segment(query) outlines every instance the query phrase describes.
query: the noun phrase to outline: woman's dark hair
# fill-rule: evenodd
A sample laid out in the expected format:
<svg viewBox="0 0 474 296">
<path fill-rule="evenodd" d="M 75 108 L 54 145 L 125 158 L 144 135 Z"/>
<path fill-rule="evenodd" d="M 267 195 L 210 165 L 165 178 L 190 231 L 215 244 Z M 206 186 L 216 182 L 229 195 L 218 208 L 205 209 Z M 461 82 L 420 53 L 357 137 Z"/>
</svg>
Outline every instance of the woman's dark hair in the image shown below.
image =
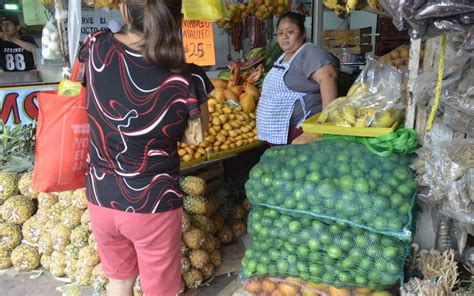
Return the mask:
<svg viewBox="0 0 474 296">
<path fill-rule="evenodd" d="M 182 68 L 184 64 L 184 51 L 182 42 L 181 27 L 181 22 L 182 16 L 181 12 L 182 0 L 127 0 L 127 6 L 130 22 L 126 29 L 143 35 L 142 52 L 146 59 L 151 63 L 176 69 Z"/>
<path fill-rule="evenodd" d="M 287 19 L 292 23 L 296 25 L 297 25 L 300 30 L 301 34 L 303 34 L 303 36 L 306 36 L 306 30 L 304 24 L 305 20 L 305 16 L 299 13 L 293 12 L 286 12 L 279 18 L 277 24 L 277 29 L 279 25 L 281 20 L 286 19 Z"/>
</svg>

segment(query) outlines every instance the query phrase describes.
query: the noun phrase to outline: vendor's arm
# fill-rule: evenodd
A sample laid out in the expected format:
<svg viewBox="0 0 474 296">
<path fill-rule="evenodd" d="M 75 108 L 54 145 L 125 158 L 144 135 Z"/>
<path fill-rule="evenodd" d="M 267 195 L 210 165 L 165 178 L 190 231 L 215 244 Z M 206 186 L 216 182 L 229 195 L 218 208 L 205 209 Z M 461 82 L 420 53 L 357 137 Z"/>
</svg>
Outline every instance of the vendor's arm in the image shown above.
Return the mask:
<svg viewBox="0 0 474 296">
<path fill-rule="evenodd" d="M 320 85 L 320 90 L 322 101 L 322 108 L 325 109 L 328 104 L 333 100 L 337 98 L 337 72 L 335 68 L 332 64 L 328 64 L 316 70 L 312 75 L 311 78 L 315 81 Z"/>
<path fill-rule="evenodd" d="M 37 45 L 18 39 L 20 38 L 15 38 L 9 41 L 13 43 L 14 43 L 23 48 L 24 49 L 29 52 L 32 52 L 39 47 L 35 46 Z"/>
</svg>

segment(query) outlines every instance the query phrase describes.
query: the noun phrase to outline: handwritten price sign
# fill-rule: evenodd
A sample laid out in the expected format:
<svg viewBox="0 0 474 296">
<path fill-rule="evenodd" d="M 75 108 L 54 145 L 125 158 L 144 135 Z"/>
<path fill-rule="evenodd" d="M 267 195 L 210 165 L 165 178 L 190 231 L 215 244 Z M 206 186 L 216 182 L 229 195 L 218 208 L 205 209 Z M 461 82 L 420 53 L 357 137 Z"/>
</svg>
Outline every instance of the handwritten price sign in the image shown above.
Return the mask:
<svg viewBox="0 0 474 296">
<path fill-rule="evenodd" d="M 212 23 L 207 21 L 191 20 L 189 21 L 183 21 L 182 31 L 186 62 L 196 64 L 202 66 L 206 66 L 215 65 L 216 61 L 215 54 L 215 50 Z"/>
</svg>

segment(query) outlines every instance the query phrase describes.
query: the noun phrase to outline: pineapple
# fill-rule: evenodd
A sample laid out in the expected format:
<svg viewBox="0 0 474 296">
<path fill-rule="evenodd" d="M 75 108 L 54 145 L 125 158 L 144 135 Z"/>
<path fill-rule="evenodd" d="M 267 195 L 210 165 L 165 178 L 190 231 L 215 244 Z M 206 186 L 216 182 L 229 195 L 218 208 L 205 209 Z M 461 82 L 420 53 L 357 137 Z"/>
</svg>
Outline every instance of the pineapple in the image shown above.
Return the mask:
<svg viewBox="0 0 474 296">
<path fill-rule="evenodd" d="M 71 244 L 80 248 L 81 248 L 87 245 L 90 233 L 86 226 L 84 226 L 80 225 L 73 229 L 71 233 L 70 238 Z"/>
<path fill-rule="evenodd" d="M 20 244 L 22 239 L 21 227 L 17 225 L 9 223 L 0 223 L 0 249 L 9 250 L 11 250 Z"/>
<path fill-rule="evenodd" d="M 48 216 L 50 221 L 51 221 L 54 223 L 59 223 L 62 214 L 65 210 L 67 208 L 63 206 L 59 203 L 55 203 L 57 204 L 52 205 L 50 209 L 49 216 Z"/>
<path fill-rule="evenodd" d="M 64 192 L 60 192 L 58 198 L 59 201 L 58 201 L 61 206 L 65 208 L 70 207 L 72 206 L 73 200 L 73 195 L 74 191 L 62 191 Z"/>
<path fill-rule="evenodd" d="M 141 286 L 140 277 L 137 277 L 137 278 L 134 285 L 133 290 L 133 295 L 136 296 L 143 296 L 143 292 Z"/>
<path fill-rule="evenodd" d="M 96 249 L 89 245 L 80 250 L 79 253 L 79 259 L 78 264 L 83 267 L 87 266 L 91 267 L 91 269 L 100 262 L 100 258 Z"/>
<path fill-rule="evenodd" d="M 224 225 L 222 229 L 217 234 L 220 240 L 223 244 L 230 243 L 233 239 L 233 233 L 231 228 L 225 225 Z"/>
<path fill-rule="evenodd" d="M 206 183 L 202 178 L 194 176 L 186 176 L 180 180 L 180 184 L 181 188 L 186 194 L 195 196 L 198 195 L 202 195 L 205 193 L 206 187 Z"/>
<path fill-rule="evenodd" d="M 204 268 L 205 265 L 209 263 L 210 258 L 208 253 L 201 249 L 196 249 L 198 250 L 192 250 L 190 253 L 189 258 L 193 267 L 200 269 Z"/>
<path fill-rule="evenodd" d="M 241 220 L 236 220 L 232 226 L 232 230 L 234 237 L 239 238 L 237 237 L 241 237 L 245 235 L 247 231 L 247 225 Z"/>
<path fill-rule="evenodd" d="M 42 231 L 40 239 L 38 243 L 38 249 L 41 254 L 45 255 L 51 255 L 51 254 L 53 251 L 53 241 L 51 233 L 48 231 Z"/>
<path fill-rule="evenodd" d="M 105 275 L 103 271 L 100 263 L 99 262 L 92 270 L 92 278 L 91 276 L 92 285 L 95 291 L 102 292 L 106 291 L 106 286 L 108 282 L 108 278 Z"/>
<path fill-rule="evenodd" d="M 42 266 L 48 270 L 50 269 L 51 261 L 51 255 L 49 255 L 43 254 L 42 256 L 41 254 L 40 262 L 41 266 Z"/>
<path fill-rule="evenodd" d="M 68 244 L 70 243 L 70 239 L 71 231 L 69 228 L 62 224 L 57 224 L 53 229 L 51 233 L 52 234 L 52 238 L 53 248 L 55 251 L 63 251 Z"/>
<path fill-rule="evenodd" d="M 22 195 L 27 197 L 31 199 L 36 199 L 38 196 L 39 192 L 35 189 L 33 188 L 32 183 L 32 177 L 33 173 L 34 172 L 30 171 L 28 172 L 23 174 L 20 178 L 18 182 L 18 188 L 21 194 Z"/>
<path fill-rule="evenodd" d="M 83 261 L 79 260 L 76 265 L 75 273 L 75 277 L 76 283 L 83 286 L 87 286 L 91 284 L 92 273 L 93 267 L 99 263 L 97 263 L 91 266 L 87 263 Z"/>
<path fill-rule="evenodd" d="M 63 252 L 53 251 L 51 255 L 51 261 L 49 270 L 52 275 L 57 277 L 61 277 L 65 274 L 66 262 L 66 254 Z"/>
<path fill-rule="evenodd" d="M 87 208 L 82 215 L 81 218 L 81 225 L 86 226 L 90 232 L 92 229 L 90 217 Z"/>
<path fill-rule="evenodd" d="M 191 268 L 191 262 L 189 258 L 185 256 L 182 256 L 181 259 L 181 272 L 182 274 L 189 271 Z"/>
<path fill-rule="evenodd" d="M 202 246 L 202 249 L 209 253 L 215 250 L 220 242 L 216 237 L 212 236 L 207 236 Z"/>
<path fill-rule="evenodd" d="M 14 249 L 11 254 L 11 260 L 13 265 L 17 271 L 24 272 L 33 270 L 40 266 L 40 255 L 38 251 L 35 247 L 25 244 L 21 244 Z"/>
<path fill-rule="evenodd" d="M 210 261 L 214 266 L 217 269 L 222 263 L 222 258 L 221 253 L 219 249 L 217 249 L 210 253 Z"/>
<path fill-rule="evenodd" d="M 225 223 L 225 219 L 223 215 L 220 213 L 215 213 L 215 214 L 211 216 L 211 219 L 216 227 L 216 228 L 218 231 L 222 229 Z"/>
<path fill-rule="evenodd" d="M 83 210 L 87 208 L 87 199 L 86 192 L 85 188 L 81 188 L 74 191 L 71 203 L 73 207 Z"/>
<path fill-rule="evenodd" d="M 37 200 L 38 198 L 38 206 L 41 210 L 41 208 L 45 208 L 49 209 L 52 206 L 58 202 L 58 197 L 55 195 L 50 193 L 40 192 L 38 195 Z"/>
<path fill-rule="evenodd" d="M 199 270 L 202 272 L 204 280 L 210 279 L 215 273 L 215 268 L 213 264 L 208 263 L 202 268 Z"/>
<path fill-rule="evenodd" d="M 202 230 L 206 233 L 212 235 L 217 231 L 217 230 L 213 222 L 209 217 L 202 215 L 194 215 L 192 222 L 193 226 L 194 226 Z"/>
<path fill-rule="evenodd" d="M 19 193 L 18 186 L 19 175 L 17 173 L 9 172 L 1 172 L 0 175 L 0 203 L 6 200 L 12 196 L 16 195 Z"/>
<path fill-rule="evenodd" d="M 23 223 L 35 213 L 36 209 L 34 204 L 32 200 L 24 196 L 20 195 L 10 197 L 8 200 L 6 200 L 2 207 L 2 218 L 6 221 L 10 223 L 19 224 Z"/>
<path fill-rule="evenodd" d="M 212 196 L 209 198 L 206 215 L 209 216 L 213 215 L 214 214 L 218 211 L 221 206 L 221 202 L 218 196 Z"/>
<path fill-rule="evenodd" d="M 183 202 L 183 206 L 185 210 L 186 211 L 193 214 L 206 214 L 207 212 L 207 205 L 208 205 L 207 201 L 204 197 L 200 196 L 196 196 L 188 195 L 189 196 L 185 196 Z"/>
<path fill-rule="evenodd" d="M 33 244 L 37 244 L 39 241 L 43 225 L 38 221 L 38 217 L 36 215 L 31 217 L 27 220 L 25 222 L 23 225 L 22 230 L 23 237 L 28 243 Z"/>
<path fill-rule="evenodd" d="M 11 258 L 11 250 L 6 249 L 4 248 L 0 248 L 0 270 L 4 270 L 12 266 Z"/>
<path fill-rule="evenodd" d="M 77 260 L 79 259 L 79 255 L 80 247 L 69 244 L 71 245 L 66 246 L 64 251 L 66 258 L 66 260 Z"/>
<path fill-rule="evenodd" d="M 246 215 L 246 213 L 243 206 L 239 204 L 233 204 L 230 209 L 229 213 L 230 215 L 233 219 L 238 220 L 244 219 L 244 218 Z"/>
<path fill-rule="evenodd" d="M 185 213 L 184 212 L 182 219 L 182 225 L 181 229 L 182 233 L 183 233 L 189 230 L 191 226 L 191 220 L 189 216 Z"/>
<path fill-rule="evenodd" d="M 191 228 L 191 229 L 184 233 L 183 236 L 183 241 L 185 242 L 186 246 L 192 249 L 198 249 L 201 247 L 205 240 L 205 232 L 197 228 Z"/>
<path fill-rule="evenodd" d="M 39 223 L 43 225 L 47 223 L 49 220 L 49 208 L 39 207 L 35 215 L 36 218 L 38 222 Z"/>
<path fill-rule="evenodd" d="M 186 287 L 193 289 L 198 288 L 202 283 L 204 279 L 202 273 L 198 270 L 192 267 L 189 271 L 183 274 L 183 277 Z"/>
<path fill-rule="evenodd" d="M 64 271 L 65 276 L 69 278 L 73 281 L 75 281 L 76 277 L 77 262 L 78 261 L 74 259 L 70 259 L 66 258 L 66 263 Z"/>
<path fill-rule="evenodd" d="M 83 213 L 83 211 L 73 207 L 70 207 L 65 209 L 65 211 L 61 214 L 60 219 L 60 223 L 71 229 L 75 228 L 76 226 L 80 225 L 81 219 L 81 217 Z"/>
</svg>

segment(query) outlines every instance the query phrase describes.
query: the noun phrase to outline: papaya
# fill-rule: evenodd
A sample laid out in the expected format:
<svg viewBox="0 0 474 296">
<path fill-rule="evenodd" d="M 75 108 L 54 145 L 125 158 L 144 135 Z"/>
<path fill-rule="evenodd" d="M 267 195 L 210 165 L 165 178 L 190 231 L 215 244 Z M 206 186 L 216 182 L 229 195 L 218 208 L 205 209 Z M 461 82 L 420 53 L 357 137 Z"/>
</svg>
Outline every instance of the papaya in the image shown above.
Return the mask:
<svg viewBox="0 0 474 296">
<path fill-rule="evenodd" d="M 249 114 L 255 111 L 256 107 L 256 101 L 255 97 L 251 94 L 249 93 L 245 93 L 241 98 L 240 103 L 242 107 L 242 109 L 245 113 Z"/>
</svg>

